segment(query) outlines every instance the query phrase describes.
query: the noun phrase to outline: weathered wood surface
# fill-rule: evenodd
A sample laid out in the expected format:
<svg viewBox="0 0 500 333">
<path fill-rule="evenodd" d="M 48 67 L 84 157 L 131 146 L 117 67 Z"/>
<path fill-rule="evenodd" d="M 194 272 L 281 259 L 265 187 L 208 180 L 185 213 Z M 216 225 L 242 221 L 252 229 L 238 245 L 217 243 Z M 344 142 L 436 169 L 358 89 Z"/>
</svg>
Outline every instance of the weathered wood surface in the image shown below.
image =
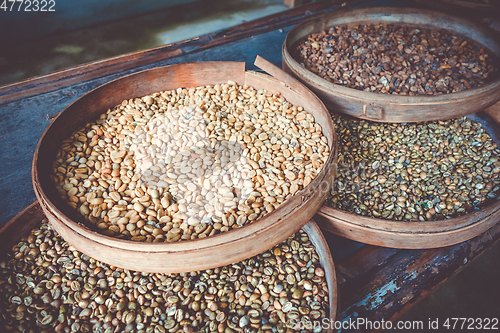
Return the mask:
<svg viewBox="0 0 500 333">
<path fill-rule="evenodd" d="M 293 25 L 312 14 L 337 10 L 342 7 L 332 1 L 321 1 L 216 33 L 150 50 L 80 66 L 53 74 L 0 88 L 0 158 L 2 162 L 0 169 L 0 225 L 4 224 L 35 200 L 31 182 L 31 161 L 39 138 L 54 116 L 83 94 L 113 79 L 145 69 L 182 62 L 219 60 L 247 62 L 247 69 L 255 69 L 252 65 L 257 53 L 276 65 L 281 65 L 281 47 L 287 33 Z M 424 297 L 434 288 L 464 267 L 464 257 L 469 262 L 499 239 L 498 226 L 473 240 L 438 250 L 400 250 L 370 246 L 326 233 L 325 235 L 335 260 L 339 262 L 340 302 L 340 320 L 353 317 L 355 312 L 366 318 L 378 318 L 385 313 L 394 319 L 412 306 L 418 300 Z M 42 212 L 37 202 L 24 213 L 32 216 L 19 224 L 8 223 L 5 227 L 14 233 L 33 228 L 28 222 L 36 219 L 35 215 Z M 348 1 L 346 8 L 362 5 L 412 5 L 411 1 L 402 2 L 395 0 L 360 1 Z M 421 280 L 412 280 L 415 284 L 406 284 L 402 270 L 409 270 L 422 267 Z M 398 275 L 401 279 L 401 289 L 397 283 L 395 291 L 392 282 Z M 433 265 L 435 270 L 427 271 L 426 265 Z M 412 295 L 407 302 L 404 295 Z M 2 242 L 0 250 L 7 248 Z M 418 266 L 409 266 L 409 261 Z"/>
<path fill-rule="evenodd" d="M 339 325 L 362 318 L 369 321 L 395 321 L 415 304 L 427 296 L 436 288 L 469 265 L 476 258 L 500 239 L 500 223 L 491 229 L 469 241 L 452 246 L 437 249 L 417 250 L 401 250 L 353 243 L 351 248 L 361 246 L 357 250 L 346 255 L 341 254 L 338 247 L 347 245 L 345 240 L 330 234 L 324 234 L 330 246 L 333 258 L 343 257 L 335 263 L 336 276 L 329 277 L 329 286 L 338 285 L 337 293 L 333 295 L 338 302 L 336 311 L 332 308 L 332 318 L 337 311 L 336 319 Z M 38 225 L 45 216 L 39 204 L 35 202 L 4 226 L 0 232 L 0 251 L 4 252 L 15 244 L 20 235 L 25 234 Z M 325 246 L 324 239 L 317 234 L 311 239 L 320 250 Z M 309 223 L 306 227 L 308 234 L 313 234 L 317 226 Z M 369 332 L 361 325 L 359 330 L 342 330 L 342 332 Z M 324 266 L 329 266 L 330 257 L 324 256 Z"/>
<path fill-rule="evenodd" d="M 420 300 L 424 299 L 436 288 L 463 269 L 500 239 L 500 224 L 496 224 L 493 228 L 470 240 L 456 245 L 442 248 L 422 250 L 399 250 L 366 245 L 340 261 L 336 261 L 337 275 L 339 286 L 340 312 L 338 320 L 343 321 L 355 320 L 362 317 L 371 321 L 395 321 Z M 348 332 L 366 332 L 370 330 L 358 329 Z"/>
</svg>

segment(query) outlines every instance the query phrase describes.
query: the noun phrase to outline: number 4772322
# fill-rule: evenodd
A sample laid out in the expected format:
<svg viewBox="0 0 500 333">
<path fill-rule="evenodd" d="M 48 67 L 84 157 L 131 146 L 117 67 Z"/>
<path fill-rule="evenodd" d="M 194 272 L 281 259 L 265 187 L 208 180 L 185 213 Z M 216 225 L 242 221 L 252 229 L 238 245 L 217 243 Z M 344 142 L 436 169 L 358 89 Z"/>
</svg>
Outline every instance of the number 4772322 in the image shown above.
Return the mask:
<svg viewBox="0 0 500 333">
<path fill-rule="evenodd" d="M 13 11 L 19 11 L 17 12 L 23 11 L 28 12 L 32 11 L 36 12 L 40 11 L 41 12 L 51 12 L 55 11 L 55 0 L 0 0 L 2 3 L 0 7 L 0 11 L 4 11 L 4 12 L 8 11 L 12 12 Z"/>
</svg>

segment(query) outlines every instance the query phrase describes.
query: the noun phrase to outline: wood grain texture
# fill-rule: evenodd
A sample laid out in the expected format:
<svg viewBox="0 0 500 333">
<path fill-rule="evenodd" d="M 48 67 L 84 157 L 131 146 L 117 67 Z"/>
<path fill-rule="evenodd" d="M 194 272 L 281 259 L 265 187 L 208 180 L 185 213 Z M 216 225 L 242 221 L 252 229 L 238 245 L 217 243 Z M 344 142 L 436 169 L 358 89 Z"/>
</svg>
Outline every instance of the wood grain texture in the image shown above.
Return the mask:
<svg viewBox="0 0 500 333">
<path fill-rule="evenodd" d="M 42 136 L 33 159 L 33 185 L 39 201 L 50 222 L 61 235 L 76 248 L 86 254 L 114 266 L 141 271 L 167 273 L 206 269 L 239 261 L 262 252 L 285 239 L 300 229 L 322 205 L 332 185 L 336 169 L 336 136 L 329 112 L 319 99 L 292 77 L 283 84 L 278 80 L 266 74 L 245 71 L 245 64 L 238 62 L 196 62 L 165 66 L 129 75 L 106 84 L 85 95 L 69 106 L 54 119 Z M 82 218 L 65 203 L 61 201 L 50 178 L 52 163 L 62 142 L 75 130 L 94 120 L 106 110 L 119 104 L 125 99 L 140 97 L 156 92 L 186 87 L 225 83 L 229 80 L 272 92 L 281 92 L 282 96 L 293 104 L 302 106 L 312 114 L 328 139 L 331 153 L 322 169 L 311 183 L 288 200 L 277 209 L 254 222 L 237 229 L 207 238 L 173 243 L 152 243 L 128 241 L 106 236 L 88 228 Z M 256 62 L 286 80 L 286 75 L 277 67 L 262 59 Z"/>
<path fill-rule="evenodd" d="M 295 45 L 300 39 L 312 33 L 318 33 L 335 25 L 369 23 L 396 23 L 412 26 L 442 28 L 456 32 L 473 40 L 491 50 L 495 55 L 500 56 L 500 42 L 497 34 L 487 28 L 464 19 L 436 12 L 409 8 L 379 7 L 358 9 L 329 13 L 304 22 L 296 26 L 288 33 L 287 38 L 282 48 L 283 62 L 283 69 L 295 76 L 318 95 L 332 111 L 346 114 L 363 119 L 382 122 L 417 122 L 433 120 L 454 118 L 478 112 L 494 104 L 500 100 L 500 77 L 480 87 L 449 94 L 430 96 L 406 96 L 367 92 L 334 84 L 322 78 L 303 67 L 292 56 Z"/>
<path fill-rule="evenodd" d="M 340 313 L 338 317 L 339 321 L 357 320 L 355 318 L 363 318 L 373 321 L 394 321 L 450 278 L 461 271 L 484 252 L 500 240 L 500 224 L 497 224 L 488 231 L 468 241 L 455 245 L 436 249 L 418 250 L 399 250 L 370 246 L 366 246 L 342 260 L 336 263 L 339 286 Z M 367 256 L 374 261 L 368 260 L 368 264 L 356 265 L 356 261 Z M 349 332 L 374 332 L 378 330 L 367 330 L 362 327 L 358 330 L 349 330 Z"/>
</svg>

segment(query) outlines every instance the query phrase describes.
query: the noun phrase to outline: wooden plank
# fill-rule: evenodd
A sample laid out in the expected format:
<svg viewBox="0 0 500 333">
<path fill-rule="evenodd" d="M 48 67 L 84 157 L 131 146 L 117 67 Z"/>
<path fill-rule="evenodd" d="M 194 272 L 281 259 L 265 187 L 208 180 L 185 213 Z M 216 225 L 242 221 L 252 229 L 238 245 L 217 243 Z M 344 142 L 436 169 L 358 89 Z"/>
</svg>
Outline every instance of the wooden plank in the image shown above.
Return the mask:
<svg viewBox="0 0 500 333">
<path fill-rule="evenodd" d="M 343 284 L 354 280 L 360 276 L 360 274 L 365 273 L 377 268 L 378 266 L 382 265 L 400 250 L 397 249 L 380 247 L 369 245 L 365 245 L 346 258 L 339 262 L 338 267 L 339 282 Z"/>
<path fill-rule="evenodd" d="M 466 242 L 443 248 L 423 250 L 398 250 L 394 253 L 387 249 L 372 246 L 368 248 L 365 246 L 342 261 L 337 263 L 338 278 L 340 285 L 339 289 L 340 309 L 339 321 L 347 321 L 362 318 L 372 321 L 394 321 L 450 278 L 461 271 L 500 239 L 500 223 L 497 223 L 494 227 L 482 234 Z M 364 255 L 368 255 L 372 258 L 387 258 L 376 266 L 376 260 L 370 265 L 358 265 L 357 260 Z M 349 332 L 369 332 L 363 327 L 358 330 L 349 330 Z"/>
<path fill-rule="evenodd" d="M 328 11 L 339 10 L 341 0 L 330 0 L 317 2 L 248 22 L 223 30 L 180 42 L 169 44 L 148 50 L 135 52 L 103 60 L 81 65 L 50 74 L 37 77 L 0 87 L 0 104 L 17 99 L 45 92 L 105 75 L 170 58 L 189 54 L 206 49 L 211 48 L 258 34 L 275 30 L 293 25 L 311 15 Z M 357 6 L 373 0 L 356 0 L 349 3 L 349 7 Z"/>
<path fill-rule="evenodd" d="M 12 45 L 12 38 L 15 37 L 17 43 L 24 43 L 56 34 L 97 25 L 105 25 L 112 21 L 128 19 L 135 16 L 147 15 L 152 12 L 170 11 L 172 6 L 186 10 L 193 6 L 203 6 L 200 0 L 166 0 L 162 1 L 152 0 L 111 0 L 87 1 L 83 7 L 80 0 L 67 0 L 63 1 L 54 1 L 45 6 L 40 2 L 40 12 L 34 10 L 36 2 L 31 8 L 31 1 L 14 7 L 8 14 L 2 9 L 2 18 L 0 22 L 0 31 L 7 31 L 16 32 L 0 35 L 0 44 L 5 45 Z M 106 15 L 97 15 L 105 9 Z M 46 10 L 51 7 L 53 12 Z M 41 14 L 43 8 L 46 13 Z M 199 3 L 189 4 L 195 1 Z"/>
</svg>

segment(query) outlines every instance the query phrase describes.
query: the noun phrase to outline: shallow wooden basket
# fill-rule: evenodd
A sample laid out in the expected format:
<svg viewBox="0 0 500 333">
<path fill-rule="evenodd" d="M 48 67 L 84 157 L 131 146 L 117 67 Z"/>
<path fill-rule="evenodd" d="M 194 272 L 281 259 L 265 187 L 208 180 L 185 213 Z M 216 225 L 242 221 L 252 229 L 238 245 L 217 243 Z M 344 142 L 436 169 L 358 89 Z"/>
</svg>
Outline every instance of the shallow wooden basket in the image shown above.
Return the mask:
<svg viewBox="0 0 500 333">
<path fill-rule="evenodd" d="M 303 67 L 291 55 L 297 42 L 308 35 L 326 30 L 333 26 L 369 23 L 388 23 L 419 27 L 442 28 L 462 35 L 480 44 L 495 54 L 500 58 L 500 43 L 496 34 L 491 30 L 463 19 L 431 11 L 405 8 L 376 7 L 329 13 L 312 19 L 299 24 L 290 30 L 282 47 L 283 69 L 296 77 L 318 95 L 331 110 L 361 118 L 381 122 L 414 122 L 453 118 L 478 112 L 494 104 L 500 100 L 500 77 L 480 87 L 454 93 L 432 96 L 413 96 L 393 95 L 362 91 L 331 83 Z"/>
<path fill-rule="evenodd" d="M 420 249 L 444 247 L 466 241 L 486 231 L 500 221 L 500 200 L 498 199 L 492 203 L 479 210 L 459 217 L 435 221 L 417 222 L 402 222 L 362 216 L 323 205 L 314 219 L 318 224 L 323 229 L 343 237 L 365 243 L 385 247 L 411 249 Z M 500 127 L 494 119 L 485 113 L 478 113 L 467 117 L 482 124 L 494 142 L 500 143 Z"/>
<path fill-rule="evenodd" d="M 262 252 L 282 241 L 300 229 L 315 213 L 325 200 L 335 174 L 336 160 L 336 137 L 330 115 L 320 100 L 304 86 L 272 64 L 258 56 L 256 64 L 280 79 L 261 73 L 245 71 L 245 64 L 237 62 L 205 62 L 180 64 L 157 68 L 126 76 L 108 83 L 88 93 L 66 108 L 51 124 L 42 135 L 33 159 L 32 177 L 35 193 L 50 222 L 63 237 L 81 252 L 114 266 L 148 272 L 172 273 L 207 269 L 237 262 Z M 271 213 L 246 226 L 207 238 L 173 243 L 150 243 L 129 241 L 106 236 L 91 230 L 83 223 L 84 219 L 60 199 L 50 178 L 52 163 L 63 140 L 75 130 L 94 120 L 106 110 L 119 104 L 125 99 L 144 96 L 151 93 L 179 88 L 227 83 L 228 80 L 273 92 L 279 91 L 292 104 L 302 106 L 315 117 L 317 123 L 321 125 L 328 142 L 331 153 L 323 168 L 315 179 L 308 186 Z"/>
<path fill-rule="evenodd" d="M 327 243 L 321 231 L 316 223 L 312 219 L 307 223 L 302 228 L 308 235 L 318 254 L 321 265 L 325 272 L 325 279 L 327 283 L 329 291 L 329 318 L 332 323 L 335 321 L 338 309 L 338 285 L 336 275 L 335 266 Z M 38 206 L 38 202 L 36 202 L 15 217 L 0 229 L 0 253 L 4 255 L 24 236 L 28 236 L 32 229 L 39 227 L 41 221 L 44 217 Z M 329 327 L 326 332 L 333 333 L 333 327 Z"/>
</svg>

